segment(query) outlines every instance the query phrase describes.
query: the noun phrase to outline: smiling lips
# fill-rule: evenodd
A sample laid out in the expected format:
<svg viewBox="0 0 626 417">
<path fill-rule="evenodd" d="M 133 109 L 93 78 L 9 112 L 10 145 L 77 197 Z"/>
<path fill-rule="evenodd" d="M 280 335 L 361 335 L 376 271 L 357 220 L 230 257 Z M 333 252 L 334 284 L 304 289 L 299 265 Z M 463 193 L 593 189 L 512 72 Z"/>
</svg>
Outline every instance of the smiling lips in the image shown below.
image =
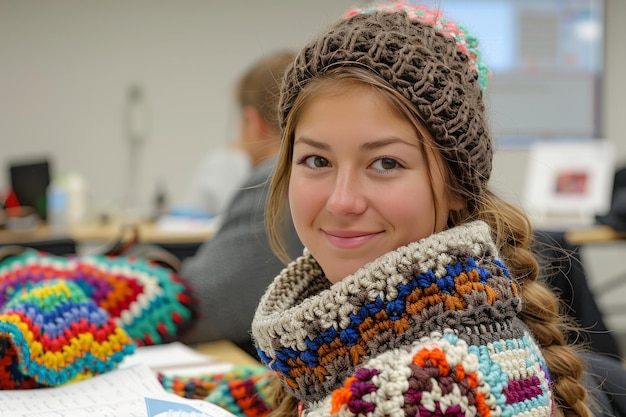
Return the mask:
<svg viewBox="0 0 626 417">
<path fill-rule="evenodd" d="M 364 245 L 376 237 L 383 232 L 373 232 L 351 231 L 323 231 L 328 241 L 334 246 L 341 249 L 352 249 Z"/>
</svg>

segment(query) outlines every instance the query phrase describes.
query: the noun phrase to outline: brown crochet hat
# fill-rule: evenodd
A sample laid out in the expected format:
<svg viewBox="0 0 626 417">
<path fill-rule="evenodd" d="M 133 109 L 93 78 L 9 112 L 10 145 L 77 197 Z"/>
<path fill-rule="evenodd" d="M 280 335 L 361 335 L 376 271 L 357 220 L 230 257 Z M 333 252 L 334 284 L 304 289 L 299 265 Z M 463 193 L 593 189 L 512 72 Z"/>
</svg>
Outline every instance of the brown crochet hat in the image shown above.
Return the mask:
<svg viewBox="0 0 626 417">
<path fill-rule="evenodd" d="M 492 139 L 487 126 L 481 86 L 485 85 L 488 72 L 476 48 L 477 40 L 453 22 L 442 19 L 440 12 L 428 10 L 423 6 L 410 6 L 402 3 L 353 10 L 306 45 L 286 72 L 282 86 L 279 114 L 281 128 L 285 128 L 287 116 L 297 97 L 310 81 L 337 67 L 355 66 L 368 68 L 412 102 L 425 121 L 444 158 L 461 185 L 473 193 L 480 194 L 485 190 L 492 168 Z"/>
</svg>

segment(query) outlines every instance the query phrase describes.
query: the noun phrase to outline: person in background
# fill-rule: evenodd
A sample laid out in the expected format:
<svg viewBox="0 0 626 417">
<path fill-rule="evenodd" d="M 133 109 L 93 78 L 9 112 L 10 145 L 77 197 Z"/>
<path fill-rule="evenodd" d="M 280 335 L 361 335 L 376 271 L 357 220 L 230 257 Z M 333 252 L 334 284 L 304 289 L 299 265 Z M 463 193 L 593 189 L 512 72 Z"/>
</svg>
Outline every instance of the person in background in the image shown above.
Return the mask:
<svg viewBox="0 0 626 417">
<path fill-rule="evenodd" d="M 197 300 L 199 317 L 180 340 L 187 343 L 206 342 L 221 339 L 231 340 L 251 354 L 255 354 L 251 341 L 250 327 L 255 308 L 266 287 L 275 275 L 285 264 L 271 252 L 266 231 L 264 214 L 268 188 L 267 184 L 275 165 L 276 154 L 279 148 L 279 130 L 276 113 L 278 102 L 280 81 L 286 67 L 296 56 L 287 50 L 268 54 L 257 61 L 241 76 L 236 88 L 237 101 L 240 109 L 240 136 L 238 147 L 246 152 L 252 165 L 252 171 L 240 186 L 225 210 L 220 227 L 214 236 L 202 245 L 194 255 L 184 260 L 179 275 L 192 287 L 194 296 Z M 293 258 L 301 253 L 302 247 L 288 216 L 281 228 Z M 220 178 L 226 178 L 231 174 L 225 169 L 220 174 Z"/>
<path fill-rule="evenodd" d="M 177 205 L 172 212 L 203 218 L 210 218 L 217 217 L 218 221 L 225 212 L 228 205 L 241 185 L 250 174 L 252 168 L 249 155 L 242 149 L 239 140 L 226 146 L 213 150 L 203 158 L 181 204 Z"/>
<path fill-rule="evenodd" d="M 576 349 L 565 340 L 570 326 L 555 294 L 538 279 L 539 265 L 531 250 L 533 235 L 530 221 L 523 211 L 494 194 L 487 185 L 492 171 L 493 145 L 482 95 L 489 73 L 480 58 L 477 39 L 438 11 L 401 2 L 354 9 L 307 44 L 287 71 L 282 85 L 279 114 L 283 137 L 268 199 L 267 222 L 273 249 L 288 259 L 279 229 L 289 207 L 296 231 L 307 249 L 278 274 L 259 302 L 251 330 L 261 360 L 277 374 L 272 416 L 440 416 L 591 416 L 583 380 L 584 365 Z"/>
</svg>

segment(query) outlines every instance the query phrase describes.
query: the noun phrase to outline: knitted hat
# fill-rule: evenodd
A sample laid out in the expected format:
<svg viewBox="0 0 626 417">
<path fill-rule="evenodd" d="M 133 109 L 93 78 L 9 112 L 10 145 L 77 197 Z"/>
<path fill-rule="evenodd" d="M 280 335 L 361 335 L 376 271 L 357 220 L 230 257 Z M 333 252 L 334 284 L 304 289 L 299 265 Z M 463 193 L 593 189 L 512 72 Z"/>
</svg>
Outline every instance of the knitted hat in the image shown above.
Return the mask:
<svg viewBox="0 0 626 417">
<path fill-rule="evenodd" d="M 286 72 L 282 85 L 279 115 L 281 128 L 285 129 L 287 117 L 297 97 L 310 81 L 336 69 L 351 66 L 362 68 L 366 67 L 413 103 L 429 129 L 443 157 L 462 186 L 476 195 L 484 191 L 492 169 L 492 141 L 487 125 L 481 88 L 485 86 L 488 72 L 476 47 L 479 42 L 462 27 L 442 18 L 440 13 L 431 11 L 422 6 L 411 6 L 404 3 L 351 10 L 348 14 L 306 45 Z"/>
</svg>

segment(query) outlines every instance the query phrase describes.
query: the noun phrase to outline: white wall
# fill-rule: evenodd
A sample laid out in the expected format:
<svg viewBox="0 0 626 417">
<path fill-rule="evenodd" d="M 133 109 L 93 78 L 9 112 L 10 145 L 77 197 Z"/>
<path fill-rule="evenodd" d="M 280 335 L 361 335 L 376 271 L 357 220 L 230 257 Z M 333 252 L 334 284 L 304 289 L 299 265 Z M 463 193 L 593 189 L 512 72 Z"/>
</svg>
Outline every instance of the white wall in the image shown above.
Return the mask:
<svg viewBox="0 0 626 417">
<path fill-rule="evenodd" d="M 41 155 L 51 157 L 55 172 L 76 172 L 84 176 L 89 186 L 92 208 L 99 209 L 120 205 L 128 189 L 130 171 L 135 170 L 138 177 L 138 193 L 134 197 L 142 211 L 147 213 L 158 181 L 165 183 L 171 202 L 179 201 L 202 156 L 212 148 L 224 143 L 235 134 L 235 112 L 231 98 L 234 81 L 249 63 L 266 52 L 281 47 L 297 48 L 323 26 L 357 2 L 348 0 L 298 1 L 285 0 L 260 2 L 252 0 L 217 2 L 209 0 L 189 0 L 174 2 L 165 0 L 101 1 L 65 0 L 0 0 L 0 166 L 7 166 L 8 162 Z M 621 74 L 626 62 L 626 50 L 623 45 L 626 29 L 621 23 L 626 14 L 626 1 L 608 0 L 606 70 L 603 122 L 606 137 L 615 140 L 619 159 L 626 162 L 626 143 L 620 124 L 626 87 Z M 123 121 L 124 98 L 128 87 L 137 81 L 145 90 L 151 118 L 149 135 L 138 161 L 129 161 L 130 147 L 124 136 Z M 526 151 L 517 149 L 500 149 L 496 156 L 493 186 L 515 199 L 522 191 L 525 172 Z M 0 187 L 7 187 L 8 174 L 4 168 L 0 173 Z"/>
<path fill-rule="evenodd" d="M 355 2 L 345 0 L 279 1 L 141 0 L 86 1 L 82 0 L 0 0 L 0 166 L 4 167 L 10 161 L 42 155 L 51 156 L 55 172 L 76 172 L 84 176 L 90 188 L 93 208 L 119 206 L 126 192 L 130 169 L 138 171 L 139 193 L 135 198 L 146 212 L 158 181 L 164 181 L 173 202 L 180 198 L 202 156 L 212 148 L 224 143 L 235 134 L 235 113 L 231 96 L 235 80 L 253 60 L 276 48 L 298 48 L 311 36 Z M 123 109 L 127 88 L 136 81 L 144 87 L 151 118 L 150 133 L 138 161 L 129 161 L 129 146 L 124 136 Z M 8 185 L 8 173 L 0 170 L 0 188 Z"/>
</svg>

